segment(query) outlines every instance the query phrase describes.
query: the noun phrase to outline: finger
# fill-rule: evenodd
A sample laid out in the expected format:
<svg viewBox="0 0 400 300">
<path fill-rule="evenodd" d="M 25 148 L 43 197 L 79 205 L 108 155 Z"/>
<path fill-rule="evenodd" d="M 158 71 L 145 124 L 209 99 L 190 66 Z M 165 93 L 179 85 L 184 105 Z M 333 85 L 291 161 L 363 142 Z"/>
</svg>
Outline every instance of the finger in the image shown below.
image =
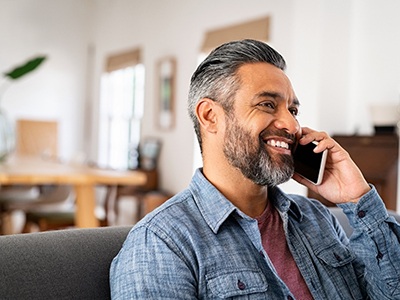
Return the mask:
<svg viewBox="0 0 400 300">
<path fill-rule="evenodd" d="M 306 127 L 304 128 L 303 129 L 303 134 L 300 140 L 299 139 L 300 144 L 304 145 L 314 141 L 319 142 L 330 138 L 330 137 L 326 132 L 320 131 L 316 131 Z"/>
<path fill-rule="evenodd" d="M 319 153 L 327 149 L 332 149 L 337 146 L 337 144 L 326 132 L 322 131 L 316 131 L 309 128 L 304 128 L 303 134 L 304 133 L 305 133 L 299 141 L 300 144 L 304 145 L 312 142 L 316 142 L 317 145 L 314 150 L 315 153 Z"/>
<path fill-rule="evenodd" d="M 315 136 L 316 131 L 311 129 L 307 127 L 303 127 L 302 130 L 302 135 L 300 139 L 299 138 L 299 143 L 303 145 L 307 144 L 315 140 Z"/>
<path fill-rule="evenodd" d="M 314 149 L 315 154 L 316 153 L 319 153 L 327 149 L 330 150 L 334 149 L 337 145 L 337 143 L 331 138 L 327 138 L 319 141 L 317 145 Z"/>
<path fill-rule="evenodd" d="M 308 127 L 303 127 L 301 128 L 302 130 L 302 134 L 304 135 L 308 134 L 312 132 L 314 132 L 316 131 Z"/>
<path fill-rule="evenodd" d="M 330 139 L 330 137 L 326 132 L 320 131 L 321 132 L 316 131 L 310 134 L 314 139 L 314 141 L 319 142 L 329 139 Z"/>
</svg>

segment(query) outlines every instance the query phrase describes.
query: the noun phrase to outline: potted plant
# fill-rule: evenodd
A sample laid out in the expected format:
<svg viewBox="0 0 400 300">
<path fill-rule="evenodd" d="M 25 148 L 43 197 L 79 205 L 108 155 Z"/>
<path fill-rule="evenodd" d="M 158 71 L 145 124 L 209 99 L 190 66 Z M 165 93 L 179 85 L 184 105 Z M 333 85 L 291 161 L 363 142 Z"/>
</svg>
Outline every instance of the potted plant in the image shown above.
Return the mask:
<svg viewBox="0 0 400 300">
<path fill-rule="evenodd" d="M 38 56 L 33 58 L 22 64 L 15 67 L 9 71 L 3 73 L 3 77 L 5 78 L 5 82 L 0 86 L 0 104 L 1 102 L 1 97 L 10 82 L 14 81 L 19 79 L 38 68 L 45 60 L 47 56 Z M 2 161 L 12 152 L 14 145 L 14 136 L 12 127 L 10 122 L 5 114 L 0 107 L 0 161 Z"/>
</svg>

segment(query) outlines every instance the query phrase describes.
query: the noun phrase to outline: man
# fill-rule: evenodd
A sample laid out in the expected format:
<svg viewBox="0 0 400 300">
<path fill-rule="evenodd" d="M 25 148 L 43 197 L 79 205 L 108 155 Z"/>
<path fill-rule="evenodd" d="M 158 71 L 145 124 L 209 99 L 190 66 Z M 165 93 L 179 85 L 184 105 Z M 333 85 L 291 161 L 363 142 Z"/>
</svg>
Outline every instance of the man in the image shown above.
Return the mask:
<svg viewBox="0 0 400 300">
<path fill-rule="evenodd" d="M 301 128 L 296 118 L 299 108 L 299 102 L 285 73 L 285 62 L 281 55 L 264 43 L 252 39 L 227 43 L 214 50 L 197 69 L 192 77 L 189 95 L 189 111 L 202 150 L 203 168 L 196 171 L 188 188 L 175 196 L 136 225 L 129 235 L 123 247 L 111 266 L 111 291 L 113 299 L 369 299 L 400 299 L 400 227 L 387 213 L 383 203 L 373 186 L 369 186 L 346 151 L 325 133 L 306 128 Z M 305 144 L 318 141 L 315 152 L 329 151 L 322 185 L 314 186 L 294 172 L 293 151 L 296 143 Z M 286 195 L 276 186 L 292 178 L 340 206 L 347 215 L 355 231 L 349 242 L 337 221 L 321 203 L 298 195 Z"/>
</svg>

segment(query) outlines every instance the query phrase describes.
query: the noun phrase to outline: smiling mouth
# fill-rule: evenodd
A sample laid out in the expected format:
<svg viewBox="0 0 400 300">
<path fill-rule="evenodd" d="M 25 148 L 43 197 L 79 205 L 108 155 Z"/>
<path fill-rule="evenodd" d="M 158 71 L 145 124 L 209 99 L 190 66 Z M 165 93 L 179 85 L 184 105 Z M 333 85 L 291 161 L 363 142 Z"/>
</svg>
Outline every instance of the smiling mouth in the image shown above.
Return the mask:
<svg viewBox="0 0 400 300">
<path fill-rule="evenodd" d="M 280 140 L 272 139 L 268 139 L 267 141 L 263 141 L 268 145 L 276 148 L 287 149 L 285 150 L 290 150 L 290 144 L 284 141 Z"/>
</svg>

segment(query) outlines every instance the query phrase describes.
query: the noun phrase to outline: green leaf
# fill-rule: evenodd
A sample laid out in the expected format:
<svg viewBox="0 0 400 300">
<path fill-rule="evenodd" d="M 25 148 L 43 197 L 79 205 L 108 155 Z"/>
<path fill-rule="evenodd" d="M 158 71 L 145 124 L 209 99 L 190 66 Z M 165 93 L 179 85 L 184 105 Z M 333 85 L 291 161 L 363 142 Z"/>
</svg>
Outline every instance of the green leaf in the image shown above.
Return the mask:
<svg viewBox="0 0 400 300">
<path fill-rule="evenodd" d="M 7 77 L 14 80 L 19 78 L 36 69 L 46 58 L 46 56 L 40 56 L 30 60 L 24 64 L 20 66 L 19 66 L 12 70 L 3 74 Z"/>
</svg>

